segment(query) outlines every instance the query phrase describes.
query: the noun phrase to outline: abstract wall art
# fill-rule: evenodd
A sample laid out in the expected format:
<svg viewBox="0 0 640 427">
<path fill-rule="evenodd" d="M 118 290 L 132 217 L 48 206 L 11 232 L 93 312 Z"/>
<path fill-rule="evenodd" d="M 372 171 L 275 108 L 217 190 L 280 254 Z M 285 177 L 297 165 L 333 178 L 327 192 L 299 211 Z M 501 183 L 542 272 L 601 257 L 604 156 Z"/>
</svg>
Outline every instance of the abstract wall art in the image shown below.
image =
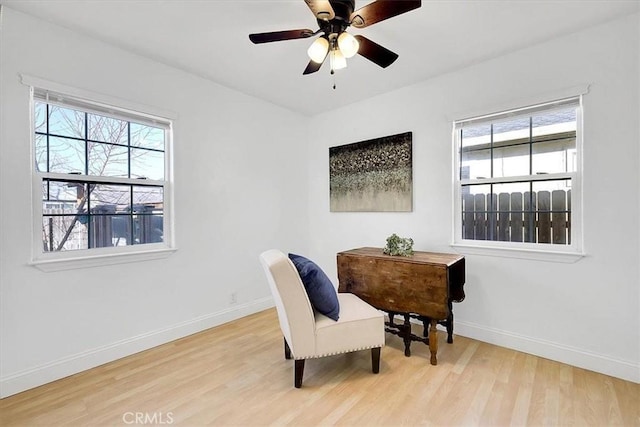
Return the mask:
<svg viewBox="0 0 640 427">
<path fill-rule="evenodd" d="M 329 148 L 330 180 L 330 212 L 412 212 L 412 132 L 398 134 Z"/>
</svg>

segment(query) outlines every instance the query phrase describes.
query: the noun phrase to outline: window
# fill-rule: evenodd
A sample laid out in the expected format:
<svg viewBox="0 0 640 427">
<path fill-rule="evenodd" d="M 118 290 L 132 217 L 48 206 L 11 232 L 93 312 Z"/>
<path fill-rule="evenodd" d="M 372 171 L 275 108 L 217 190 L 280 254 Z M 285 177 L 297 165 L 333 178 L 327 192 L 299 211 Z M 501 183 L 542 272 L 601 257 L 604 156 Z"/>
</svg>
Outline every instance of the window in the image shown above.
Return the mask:
<svg viewBox="0 0 640 427">
<path fill-rule="evenodd" d="M 562 252 L 579 252 L 581 247 L 579 230 L 580 206 L 579 178 L 580 174 L 581 122 L 580 98 L 577 97 L 482 117 L 454 122 L 454 141 L 456 149 L 455 188 L 455 218 L 454 244 L 500 248 L 546 250 Z"/>
<path fill-rule="evenodd" d="M 34 88 L 33 102 L 34 204 L 35 208 L 34 263 L 56 260 L 146 252 L 171 247 L 169 168 L 169 150 L 172 124 L 169 120 Z"/>
</svg>

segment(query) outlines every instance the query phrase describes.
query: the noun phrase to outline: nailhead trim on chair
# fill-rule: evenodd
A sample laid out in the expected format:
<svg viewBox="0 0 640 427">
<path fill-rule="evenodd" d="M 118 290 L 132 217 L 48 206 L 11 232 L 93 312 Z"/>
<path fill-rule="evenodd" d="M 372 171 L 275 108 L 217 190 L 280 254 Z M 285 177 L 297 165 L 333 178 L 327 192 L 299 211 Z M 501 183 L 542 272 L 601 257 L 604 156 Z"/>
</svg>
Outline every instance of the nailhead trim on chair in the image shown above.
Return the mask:
<svg viewBox="0 0 640 427">
<path fill-rule="evenodd" d="M 345 350 L 336 352 L 320 354 L 321 355 L 311 355 L 302 357 L 292 354 L 292 355 L 295 360 L 299 360 L 315 358 L 319 358 L 333 355 L 347 353 L 374 348 L 383 347 L 384 343 L 383 344 L 370 346 L 352 349 Z"/>
</svg>

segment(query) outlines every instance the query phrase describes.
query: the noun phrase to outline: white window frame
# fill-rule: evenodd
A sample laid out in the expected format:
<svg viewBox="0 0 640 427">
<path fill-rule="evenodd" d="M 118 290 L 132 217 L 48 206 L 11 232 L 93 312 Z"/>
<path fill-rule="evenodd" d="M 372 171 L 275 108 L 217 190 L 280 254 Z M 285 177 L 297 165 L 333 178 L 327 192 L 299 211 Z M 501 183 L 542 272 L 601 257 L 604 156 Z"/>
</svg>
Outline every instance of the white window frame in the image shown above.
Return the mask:
<svg viewBox="0 0 640 427">
<path fill-rule="evenodd" d="M 584 92 L 547 102 L 537 102 L 529 104 L 525 107 L 503 109 L 496 113 L 472 116 L 462 119 L 454 119 L 452 132 L 453 148 L 453 231 L 451 246 L 462 253 L 561 262 L 575 262 L 585 255 L 583 248 L 583 206 L 582 202 L 583 148 L 583 96 Z M 527 111 L 534 111 L 537 107 L 542 110 L 566 103 L 573 100 L 577 102 L 576 145 L 576 172 L 548 174 L 540 176 L 534 175 L 527 175 L 519 177 L 475 179 L 460 179 L 460 127 L 465 124 L 478 123 L 501 119 Z M 571 216 L 571 243 L 566 245 L 538 243 L 497 241 L 462 239 L 462 188 L 464 184 L 476 183 L 489 184 L 521 180 L 526 181 L 538 181 L 570 178 L 572 187 Z"/>
<path fill-rule="evenodd" d="M 20 75 L 22 83 L 29 87 L 31 171 L 32 181 L 32 214 L 31 259 L 29 264 L 43 271 L 55 271 L 125 263 L 164 258 L 176 251 L 174 229 L 173 185 L 172 156 L 173 122 L 177 116 L 173 113 L 115 98 L 25 75 Z M 165 129 L 165 175 L 164 180 L 144 183 L 158 184 L 163 187 L 163 242 L 117 247 L 108 247 L 66 251 L 46 252 L 42 250 L 42 179 L 47 178 L 69 180 L 69 174 L 37 171 L 35 165 L 35 143 L 34 104 L 36 100 L 43 97 L 49 103 L 129 121 L 152 125 Z M 110 177 L 90 176 L 90 181 L 116 183 L 130 183 L 130 180 Z M 82 174 L 79 179 L 85 178 Z"/>
</svg>

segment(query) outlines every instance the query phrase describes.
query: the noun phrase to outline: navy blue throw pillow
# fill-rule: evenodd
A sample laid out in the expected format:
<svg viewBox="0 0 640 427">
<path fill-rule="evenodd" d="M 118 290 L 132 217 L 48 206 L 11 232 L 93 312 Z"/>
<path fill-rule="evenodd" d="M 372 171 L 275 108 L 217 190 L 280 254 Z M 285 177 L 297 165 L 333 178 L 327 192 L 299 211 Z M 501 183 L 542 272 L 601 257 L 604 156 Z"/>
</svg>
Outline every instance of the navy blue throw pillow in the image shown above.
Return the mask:
<svg viewBox="0 0 640 427">
<path fill-rule="evenodd" d="M 303 256 L 292 254 L 288 256 L 295 266 L 305 287 L 307 294 L 312 305 L 316 310 L 330 318 L 337 321 L 339 317 L 339 304 L 336 291 L 331 281 L 318 265 Z"/>
</svg>

